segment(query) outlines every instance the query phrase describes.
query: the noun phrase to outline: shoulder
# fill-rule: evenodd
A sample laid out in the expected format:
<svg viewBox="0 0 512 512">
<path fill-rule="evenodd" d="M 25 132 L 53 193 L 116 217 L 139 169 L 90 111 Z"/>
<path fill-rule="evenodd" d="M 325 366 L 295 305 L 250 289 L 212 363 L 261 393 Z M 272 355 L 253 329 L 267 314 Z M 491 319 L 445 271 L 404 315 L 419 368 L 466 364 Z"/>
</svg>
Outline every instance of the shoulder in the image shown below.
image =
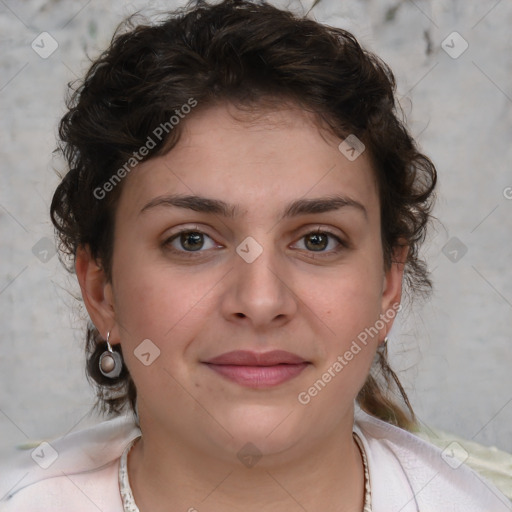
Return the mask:
<svg viewBox="0 0 512 512">
<path fill-rule="evenodd" d="M 35 450 L 20 453 L 14 458 L 2 463 L 0 470 L 0 512 L 34 512 L 51 510 L 55 512 L 66 511 L 85 512 L 101 510 L 105 512 L 113 512 L 122 511 L 118 482 L 119 459 L 125 447 L 131 440 L 140 435 L 140 431 L 131 418 L 120 417 L 102 422 L 95 426 L 40 444 Z"/>
<path fill-rule="evenodd" d="M 443 510 L 450 510 L 456 512 L 512 512 L 512 504 L 496 487 L 466 465 L 463 460 L 458 460 L 456 450 L 447 449 L 443 450 L 406 431 L 371 416 L 361 411 L 357 411 L 354 429 L 360 436 L 367 452 L 374 512 L 397 510 L 404 512 L 420 510 L 423 512 Z"/>
</svg>

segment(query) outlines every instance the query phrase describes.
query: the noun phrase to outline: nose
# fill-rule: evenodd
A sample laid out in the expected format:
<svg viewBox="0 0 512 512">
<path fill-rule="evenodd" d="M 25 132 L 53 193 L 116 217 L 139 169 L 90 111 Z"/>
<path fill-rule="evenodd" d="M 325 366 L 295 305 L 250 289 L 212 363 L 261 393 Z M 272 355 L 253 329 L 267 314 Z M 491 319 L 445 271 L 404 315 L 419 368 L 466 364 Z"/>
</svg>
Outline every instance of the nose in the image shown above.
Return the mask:
<svg viewBox="0 0 512 512">
<path fill-rule="evenodd" d="M 233 270 L 227 276 L 226 288 L 222 302 L 222 314 L 227 320 L 244 325 L 249 325 L 255 330 L 263 331 L 267 329 L 285 325 L 294 317 L 298 308 L 297 298 L 292 289 L 291 277 L 286 269 L 286 262 L 278 258 L 274 251 L 264 247 L 260 256 L 255 260 L 249 263 L 239 256 L 235 254 Z"/>
</svg>

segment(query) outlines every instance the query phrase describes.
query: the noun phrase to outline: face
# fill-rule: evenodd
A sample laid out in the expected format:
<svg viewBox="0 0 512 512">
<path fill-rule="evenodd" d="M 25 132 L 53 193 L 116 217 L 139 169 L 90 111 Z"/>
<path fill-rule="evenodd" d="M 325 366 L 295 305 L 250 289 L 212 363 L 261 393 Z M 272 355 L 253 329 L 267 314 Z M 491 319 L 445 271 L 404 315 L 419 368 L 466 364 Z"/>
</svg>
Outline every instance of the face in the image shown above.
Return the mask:
<svg viewBox="0 0 512 512">
<path fill-rule="evenodd" d="M 366 378 L 378 343 L 390 328 L 400 293 L 402 272 L 398 267 L 384 268 L 380 232 L 379 200 L 374 175 L 365 152 L 352 162 L 337 148 L 341 140 L 320 130 L 309 115 L 292 107 L 248 119 L 232 106 L 222 105 L 199 111 L 184 122 L 181 140 L 169 153 L 140 164 L 126 179 L 116 214 L 112 283 L 104 284 L 105 305 L 89 309 L 102 334 L 112 328 L 111 341 L 121 343 L 125 360 L 136 385 L 142 430 L 162 433 L 218 456 L 232 455 L 249 441 L 268 454 L 303 448 L 352 424 L 353 402 Z"/>
</svg>

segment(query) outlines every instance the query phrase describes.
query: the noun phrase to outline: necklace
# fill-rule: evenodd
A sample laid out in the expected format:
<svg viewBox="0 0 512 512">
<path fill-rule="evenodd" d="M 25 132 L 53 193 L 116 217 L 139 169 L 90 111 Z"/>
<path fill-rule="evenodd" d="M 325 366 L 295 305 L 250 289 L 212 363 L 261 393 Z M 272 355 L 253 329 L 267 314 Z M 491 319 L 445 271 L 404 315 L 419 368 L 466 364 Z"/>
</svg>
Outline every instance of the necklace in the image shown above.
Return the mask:
<svg viewBox="0 0 512 512">
<path fill-rule="evenodd" d="M 134 500 L 128 477 L 127 459 L 129 452 L 135 443 L 140 437 L 140 436 L 131 441 L 126 447 L 121 456 L 118 475 L 120 491 L 124 512 L 140 512 Z M 357 434 L 353 431 L 353 437 L 361 453 L 364 469 L 364 499 L 363 512 L 372 512 L 371 501 L 371 490 L 367 458 L 362 441 Z"/>
<path fill-rule="evenodd" d="M 363 512 L 372 512 L 371 497 L 371 489 L 369 471 L 367 457 L 362 441 L 357 434 L 353 431 L 353 437 L 360 451 L 362 457 L 364 470 L 364 495 Z"/>
<path fill-rule="evenodd" d="M 124 512 L 140 512 L 134 500 L 131 488 L 129 483 L 127 461 L 128 454 L 135 443 L 141 437 L 139 436 L 131 441 L 126 447 L 120 459 L 119 472 L 118 479 L 119 477 L 119 485 Z"/>
</svg>

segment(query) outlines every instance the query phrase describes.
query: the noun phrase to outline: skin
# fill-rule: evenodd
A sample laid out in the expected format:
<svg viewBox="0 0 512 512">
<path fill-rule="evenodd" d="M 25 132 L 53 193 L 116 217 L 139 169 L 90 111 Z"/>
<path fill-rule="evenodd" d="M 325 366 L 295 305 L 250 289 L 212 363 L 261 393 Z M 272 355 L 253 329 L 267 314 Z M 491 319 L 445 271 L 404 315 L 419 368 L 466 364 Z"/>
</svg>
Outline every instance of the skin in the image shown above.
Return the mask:
<svg viewBox="0 0 512 512">
<path fill-rule="evenodd" d="M 364 330 L 400 301 L 403 265 L 396 263 L 384 269 L 380 232 L 379 200 L 374 175 L 366 152 L 351 162 L 338 150 L 339 139 L 319 128 L 313 117 L 297 108 L 284 108 L 249 116 L 228 103 L 199 110 L 185 120 L 180 141 L 168 154 L 143 162 L 125 179 L 116 215 L 112 283 L 106 279 L 99 262 L 92 260 L 86 246 L 77 251 L 76 270 L 90 317 L 105 338 L 110 330 L 110 342 L 122 344 L 125 361 L 137 387 L 139 416 L 143 437 L 133 448 L 128 459 L 129 477 L 139 510 L 278 511 L 361 511 L 363 502 L 363 472 L 361 456 L 352 438 L 354 401 L 369 372 L 376 348 L 393 324 L 391 320 L 306 406 L 298 402 L 297 395 L 311 387 Z M 311 362 L 300 375 L 276 387 L 252 390 L 223 378 L 201 362 L 223 353 L 241 349 L 263 352 L 282 348 Z M 160 204 L 142 209 L 156 199 L 169 194 L 198 195 L 239 205 L 234 217 Z M 330 198 L 333 194 L 352 199 L 363 207 L 347 206 L 331 211 L 281 218 L 284 207 L 294 200 Z M 264 250 L 256 260 L 248 264 L 235 250 L 250 235 Z M 159 348 L 161 354 L 147 367 L 133 353 L 146 338 Z M 187 251 L 179 237 L 169 241 L 182 228 L 207 234 L 199 240 L 200 251 Z M 250 441 L 263 456 L 251 469 L 242 464 L 236 454 Z M 332 233 L 344 242 L 345 246 L 332 237 L 321 239 L 320 250 L 312 242 L 316 231 Z M 405 253 L 393 259 L 402 262 Z"/>
</svg>

